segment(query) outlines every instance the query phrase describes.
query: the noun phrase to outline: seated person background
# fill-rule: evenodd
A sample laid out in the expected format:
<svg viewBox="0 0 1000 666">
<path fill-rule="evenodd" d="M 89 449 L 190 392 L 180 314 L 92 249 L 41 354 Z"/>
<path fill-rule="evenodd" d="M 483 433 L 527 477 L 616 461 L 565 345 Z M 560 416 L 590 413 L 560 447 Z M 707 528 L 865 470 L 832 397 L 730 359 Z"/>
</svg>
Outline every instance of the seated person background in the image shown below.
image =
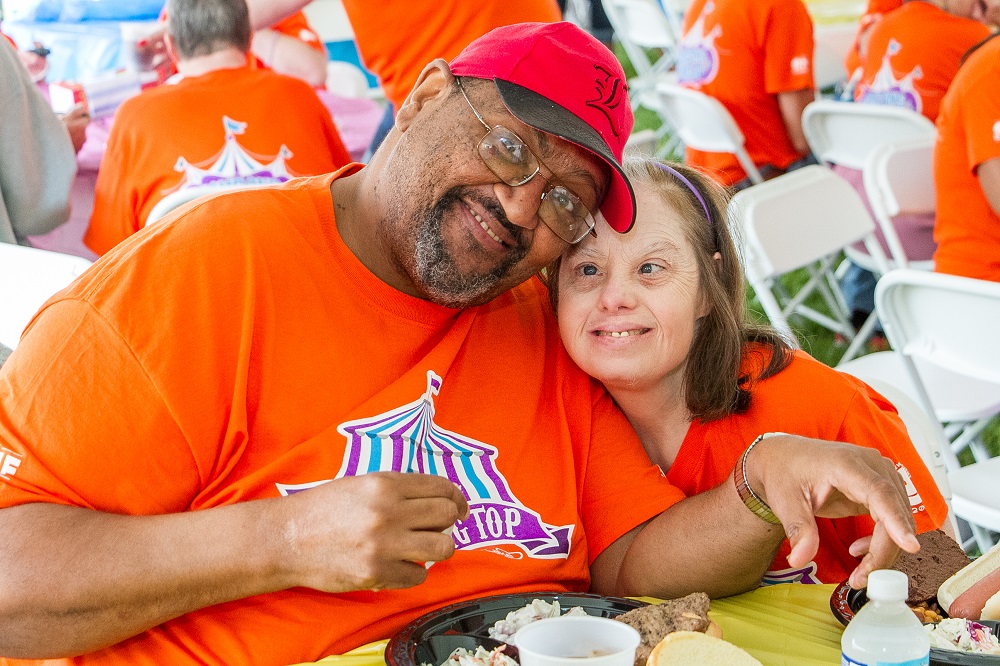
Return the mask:
<svg viewBox="0 0 1000 666">
<path fill-rule="evenodd" d="M 802 110 L 815 98 L 813 65 L 814 43 L 812 21 L 802 0 L 693 0 L 685 15 L 684 32 L 678 51 L 678 83 L 716 98 L 727 108 L 745 137 L 745 147 L 750 158 L 766 178 L 814 161 L 807 145 L 801 122 Z M 746 174 L 734 156 L 726 153 L 706 153 L 688 148 L 685 162 L 705 167 L 723 185 L 747 186 Z"/>
<path fill-rule="evenodd" d="M 180 81 L 144 91 L 119 107 L 97 177 L 94 208 L 84 242 L 100 255 L 143 227 L 151 210 L 164 197 L 183 188 L 212 185 L 280 183 L 297 176 L 327 173 L 351 161 L 328 112 L 308 83 L 264 69 L 253 69 L 246 63 L 251 33 L 247 8 L 244 0 L 169 0 L 167 42 L 177 61 Z"/>
<path fill-rule="evenodd" d="M 728 482 L 750 442 L 762 432 L 780 432 L 871 447 L 894 461 L 907 485 L 918 532 L 940 527 L 947 517 L 946 504 L 890 403 L 857 379 L 841 373 L 788 346 L 773 329 L 748 324 L 742 268 L 729 230 L 724 195 L 710 178 L 694 168 L 631 159 L 624 164 L 637 198 L 636 226 L 627 234 L 617 234 L 599 220 L 596 238 L 589 236 L 570 249 L 553 269 L 552 297 L 566 350 L 582 369 L 602 382 L 635 429 L 652 461 L 666 473 L 667 479 L 690 496 Z M 789 564 L 789 543 L 783 543 L 764 578 L 764 582 L 838 583 L 847 579 L 859 562 L 852 543 L 873 533 L 869 516 L 819 520 L 820 548 L 809 563 Z M 756 464 L 753 451 L 744 459 L 748 469 Z"/>
<path fill-rule="evenodd" d="M 326 79 L 328 55 L 325 45 L 310 25 L 304 13 L 300 11 L 281 20 L 267 28 L 255 30 L 251 44 L 251 51 L 259 65 L 267 67 L 276 72 L 301 79 L 316 88 L 324 88 Z"/>
<path fill-rule="evenodd" d="M 77 168 L 73 144 L 65 126 L 53 112 L 8 41 L 0 40 L 0 156 L 0 242 L 28 245 L 27 237 L 47 233 L 68 220 L 70 190 Z"/>
<path fill-rule="evenodd" d="M 937 201 L 934 235 L 937 245 L 934 261 L 935 271 L 1000 282 L 1000 88 L 996 84 L 1000 71 L 1000 39 L 993 35 L 972 52 L 965 61 L 944 98 L 938 120 L 938 140 L 935 146 L 934 167 Z"/>
<path fill-rule="evenodd" d="M 978 0 L 906 0 L 902 6 L 887 13 L 869 29 L 865 54 L 861 61 L 854 93 L 856 102 L 905 107 L 922 114 L 932 121 L 936 120 L 941 101 L 959 68 L 961 59 L 969 49 L 991 34 L 990 29 L 974 16 L 982 17 Z M 934 215 L 904 212 L 894 218 L 893 222 L 908 259 L 912 261 L 929 261 L 936 248 L 933 237 Z M 843 280 L 843 290 L 856 327 L 860 326 L 874 309 L 875 278 L 872 273 L 852 264 Z M 833 169 L 853 185 L 867 206 L 868 201 L 860 170 L 835 165 Z M 887 256 L 891 254 L 878 228 L 876 233 Z"/>
<path fill-rule="evenodd" d="M 633 195 L 619 163 L 633 123 L 621 66 L 602 44 L 568 22 L 501 27 L 473 43 L 450 64 L 438 58 L 426 66 L 386 141 L 369 164 L 273 187 L 217 195 L 124 242 L 41 310 L 0 372 L 0 444 L 21 461 L 16 473 L 0 478 L 0 656 L 37 658 L 90 653 L 73 664 L 288 664 L 311 660 L 389 636 L 426 611 L 483 594 L 558 589 L 612 594 L 674 596 L 696 590 L 722 595 L 755 588 L 785 533 L 750 512 L 730 483 L 687 499 L 660 474 L 607 394 L 565 355 L 537 273 L 592 228 L 597 209 L 621 232 L 634 223 Z M 784 436 L 758 444 L 746 474 L 791 533 L 794 559 L 807 562 L 816 546 L 815 516 L 870 513 L 880 519 L 867 554 L 851 578 L 855 586 L 917 544 L 904 486 L 889 460 L 860 447 Z M 593 102 L 598 83 L 617 93 L 605 106 Z M 831 492 L 807 497 L 804 490 L 819 485 Z"/>
<path fill-rule="evenodd" d="M 475 39 L 498 27 L 518 23 L 559 21 L 561 14 L 555 0 L 477 0 L 414 0 L 407 2 L 386 3 L 367 0 L 344 0 L 343 5 L 350 21 L 361 58 L 367 68 L 378 77 L 388 102 L 384 117 L 372 140 L 369 152 L 374 152 L 392 125 L 394 116 L 402 107 L 425 64 L 433 58 L 451 59 Z"/>
<path fill-rule="evenodd" d="M 858 23 L 858 30 L 854 41 L 845 57 L 844 66 L 850 80 L 854 81 L 856 76 L 860 76 L 859 69 L 867 49 L 867 43 L 869 34 L 874 25 L 890 12 L 902 6 L 904 0 L 868 0 L 867 6 Z"/>
</svg>

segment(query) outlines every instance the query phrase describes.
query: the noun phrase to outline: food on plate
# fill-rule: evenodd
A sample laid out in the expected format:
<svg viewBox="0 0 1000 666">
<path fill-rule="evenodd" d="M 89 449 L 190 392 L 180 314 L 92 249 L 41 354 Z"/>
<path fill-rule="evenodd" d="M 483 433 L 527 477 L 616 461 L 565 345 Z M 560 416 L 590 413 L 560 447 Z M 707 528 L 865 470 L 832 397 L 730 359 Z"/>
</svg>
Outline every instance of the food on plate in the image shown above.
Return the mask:
<svg viewBox="0 0 1000 666">
<path fill-rule="evenodd" d="M 940 530 L 935 530 L 916 535 L 921 547 L 917 553 L 913 554 L 904 551 L 897 560 L 893 568 L 906 574 L 909 579 L 909 592 L 907 603 L 913 607 L 925 601 L 929 604 L 934 601 L 940 587 L 948 578 L 969 564 L 969 558 L 955 540 Z"/>
<path fill-rule="evenodd" d="M 940 612 L 938 605 L 934 602 L 922 602 L 915 606 L 911 606 L 911 609 L 922 624 L 932 624 L 937 623 L 944 619 Z"/>
<path fill-rule="evenodd" d="M 540 599 L 535 599 L 530 603 L 522 608 L 509 612 L 505 618 L 496 622 L 488 631 L 490 637 L 507 643 L 512 643 L 512 639 L 517 630 L 529 623 L 542 619 L 562 616 L 560 604 L 558 600 L 548 603 Z M 564 614 L 569 616 L 576 615 L 587 615 L 586 611 L 579 607 L 572 607 Z"/>
<path fill-rule="evenodd" d="M 685 631 L 701 633 L 710 632 L 721 638 L 721 628 L 710 620 L 707 614 L 709 609 L 709 597 L 704 593 L 694 593 L 678 599 L 667 600 L 655 605 L 646 606 L 629 611 L 615 618 L 635 628 L 640 634 L 642 640 L 636 651 L 635 664 L 639 666 L 645 664 L 654 647 L 666 636 L 674 632 Z"/>
<path fill-rule="evenodd" d="M 938 591 L 938 601 L 941 606 L 950 616 L 974 620 L 1000 620 L 1000 545 L 994 547 L 943 582 Z"/>
<path fill-rule="evenodd" d="M 506 644 L 489 651 L 479 645 L 474 652 L 462 647 L 455 649 L 448 658 L 441 666 L 518 666 L 518 662 L 504 653 Z M 425 663 L 420 666 L 430 666 Z"/>
<path fill-rule="evenodd" d="M 722 639 L 699 632 L 685 631 L 677 631 L 667 635 L 653 649 L 645 666 L 762 666 L 760 662 L 744 650 Z"/>
<path fill-rule="evenodd" d="M 995 654 L 1000 655 L 1000 642 L 992 633 L 989 628 L 977 622 L 959 618 L 945 619 L 935 625 L 927 627 L 932 648 L 983 654 Z"/>
</svg>

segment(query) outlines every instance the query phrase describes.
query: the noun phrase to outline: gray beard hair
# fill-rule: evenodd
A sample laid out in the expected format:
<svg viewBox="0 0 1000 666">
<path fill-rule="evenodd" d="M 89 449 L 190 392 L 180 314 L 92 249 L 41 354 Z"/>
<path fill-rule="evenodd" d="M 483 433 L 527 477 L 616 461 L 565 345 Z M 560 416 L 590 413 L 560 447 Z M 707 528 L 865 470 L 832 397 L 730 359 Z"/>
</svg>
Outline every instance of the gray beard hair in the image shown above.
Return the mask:
<svg viewBox="0 0 1000 666">
<path fill-rule="evenodd" d="M 414 262 L 415 271 L 430 300 L 446 307 L 461 308 L 486 303 L 484 298 L 498 282 L 509 274 L 513 266 L 521 260 L 527 252 L 527 248 L 517 247 L 498 265 L 484 274 L 474 275 L 464 275 L 445 248 L 441 230 L 443 214 L 458 198 L 458 192 L 449 192 L 423 217 L 423 221 L 416 226 Z"/>
</svg>

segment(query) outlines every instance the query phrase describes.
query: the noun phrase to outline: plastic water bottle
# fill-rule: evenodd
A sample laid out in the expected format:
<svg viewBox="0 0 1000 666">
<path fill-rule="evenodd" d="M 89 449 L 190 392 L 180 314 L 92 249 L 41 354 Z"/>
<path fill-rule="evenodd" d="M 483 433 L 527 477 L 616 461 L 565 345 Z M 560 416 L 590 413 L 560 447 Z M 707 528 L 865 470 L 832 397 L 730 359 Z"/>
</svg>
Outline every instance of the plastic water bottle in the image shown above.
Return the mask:
<svg viewBox="0 0 1000 666">
<path fill-rule="evenodd" d="M 867 593 L 869 602 L 860 609 L 845 629 L 842 639 L 842 666 L 924 666 L 929 664 L 930 644 L 928 634 L 916 616 L 905 603 L 908 593 L 908 579 L 905 573 L 892 570 L 876 570 L 869 575 Z"/>
</svg>

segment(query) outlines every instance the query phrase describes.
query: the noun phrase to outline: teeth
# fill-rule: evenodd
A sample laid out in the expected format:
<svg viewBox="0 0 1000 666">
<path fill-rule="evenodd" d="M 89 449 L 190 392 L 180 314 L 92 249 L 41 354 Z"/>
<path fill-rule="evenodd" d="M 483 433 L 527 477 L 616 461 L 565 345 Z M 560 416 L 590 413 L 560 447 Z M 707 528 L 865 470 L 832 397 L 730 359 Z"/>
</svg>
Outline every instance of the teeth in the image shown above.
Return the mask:
<svg viewBox="0 0 1000 666">
<path fill-rule="evenodd" d="M 470 211 L 483 230 L 495 241 L 500 244 L 502 244 L 502 242 L 498 235 L 493 232 L 485 221 L 475 211 L 470 208 Z"/>
<path fill-rule="evenodd" d="M 629 331 L 628 330 L 624 331 L 612 331 L 601 333 L 607 335 L 614 338 L 627 337 L 631 335 L 636 336 L 641 334 L 641 330 L 633 330 Z"/>
</svg>

